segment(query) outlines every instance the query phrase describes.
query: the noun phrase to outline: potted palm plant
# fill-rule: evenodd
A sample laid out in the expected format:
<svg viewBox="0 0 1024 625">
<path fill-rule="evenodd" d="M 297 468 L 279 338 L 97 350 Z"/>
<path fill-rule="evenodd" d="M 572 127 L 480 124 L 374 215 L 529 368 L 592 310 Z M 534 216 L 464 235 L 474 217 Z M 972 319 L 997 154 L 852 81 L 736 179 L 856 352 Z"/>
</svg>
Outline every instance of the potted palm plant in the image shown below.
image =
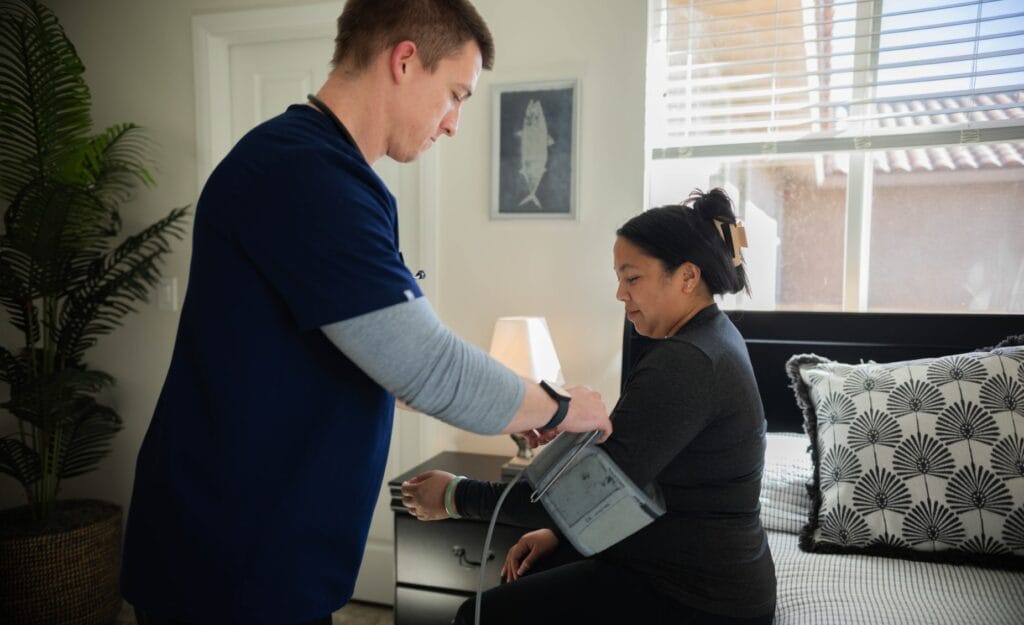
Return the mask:
<svg viewBox="0 0 1024 625">
<path fill-rule="evenodd" d="M 153 185 L 147 166 L 150 145 L 140 127 L 129 123 L 116 124 L 95 135 L 92 130 L 90 93 L 83 77 L 84 67 L 54 14 L 36 0 L 0 0 L 0 209 L 4 210 L 0 239 L 0 304 L 18 339 L 0 345 L 0 393 L 5 385 L 9 393 L 0 406 L 15 418 L 17 430 L 0 438 L 0 472 L 15 479 L 24 489 L 27 505 L 0 512 L 0 612 L 8 623 L 111 623 L 121 605 L 117 582 L 121 536 L 121 511 L 117 505 L 93 500 L 65 501 L 59 498 L 62 480 L 92 471 L 107 454 L 122 421 L 116 411 L 98 400 L 97 394 L 115 384 L 112 376 L 87 364 L 86 353 L 99 337 L 116 329 L 157 284 L 161 261 L 186 231 L 187 208 L 175 208 L 159 221 L 130 236 L 122 235 L 119 208 L 139 185 Z"/>
</svg>

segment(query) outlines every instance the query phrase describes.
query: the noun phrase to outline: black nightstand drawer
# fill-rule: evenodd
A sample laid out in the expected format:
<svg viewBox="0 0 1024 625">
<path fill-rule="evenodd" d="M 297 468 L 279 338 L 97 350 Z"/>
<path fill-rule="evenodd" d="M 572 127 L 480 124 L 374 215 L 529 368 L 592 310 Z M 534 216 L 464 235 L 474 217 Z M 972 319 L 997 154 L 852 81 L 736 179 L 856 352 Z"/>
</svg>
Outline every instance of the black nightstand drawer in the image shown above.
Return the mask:
<svg viewBox="0 0 1024 625">
<path fill-rule="evenodd" d="M 462 602 L 475 594 L 479 579 L 479 564 L 488 522 L 468 520 L 418 521 L 405 510 L 401 501 L 401 483 L 431 468 L 485 480 L 498 480 L 506 457 L 458 452 L 444 452 L 388 481 L 395 513 L 395 550 L 396 566 L 395 625 L 449 625 Z M 490 549 L 494 555 L 486 566 L 485 590 L 498 585 L 501 566 L 509 549 L 527 529 L 497 524 Z"/>
<path fill-rule="evenodd" d="M 398 586 L 396 590 L 395 622 L 404 625 L 451 625 L 460 605 L 472 595 L 463 595 Z"/>
<path fill-rule="evenodd" d="M 397 514 L 395 520 L 396 580 L 398 584 L 410 584 L 458 591 L 475 592 L 478 584 L 482 549 L 487 529 L 487 523 L 475 521 L 455 520 L 424 522 L 407 515 Z M 490 549 L 493 556 L 487 563 L 484 589 L 498 585 L 500 569 L 509 548 L 528 530 L 504 525 L 496 525 Z"/>
</svg>

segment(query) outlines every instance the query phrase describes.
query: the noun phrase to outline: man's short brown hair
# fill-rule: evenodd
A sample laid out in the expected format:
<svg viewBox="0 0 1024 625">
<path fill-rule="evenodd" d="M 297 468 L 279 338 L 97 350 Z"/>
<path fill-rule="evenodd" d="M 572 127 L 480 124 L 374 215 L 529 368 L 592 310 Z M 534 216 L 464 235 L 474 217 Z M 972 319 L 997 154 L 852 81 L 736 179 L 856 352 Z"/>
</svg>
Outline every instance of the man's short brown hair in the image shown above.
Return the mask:
<svg viewBox="0 0 1024 625">
<path fill-rule="evenodd" d="M 338 20 L 338 31 L 332 65 L 358 73 L 367 68 L 376 55 L 403 41 L 409 40 L 416 43 L 419 57 L 428 71 L 434 71 L 442 59 L 457 52 L 463 45 L 473 39 L 480 49 L 483 69 L 491 70 L 494 59 L 494 47 L 493 38 L 485 22 L 468 0 L 348 0 Z"/>
</svg>

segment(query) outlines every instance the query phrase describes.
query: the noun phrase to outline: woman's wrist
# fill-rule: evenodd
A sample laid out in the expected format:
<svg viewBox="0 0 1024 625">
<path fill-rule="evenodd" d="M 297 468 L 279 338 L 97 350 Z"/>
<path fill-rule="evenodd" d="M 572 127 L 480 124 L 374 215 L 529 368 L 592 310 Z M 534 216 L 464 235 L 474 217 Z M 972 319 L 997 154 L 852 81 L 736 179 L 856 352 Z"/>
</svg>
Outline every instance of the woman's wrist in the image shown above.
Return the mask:
<svg viewBox="0 0 1024 625">
<path fill-rule="evenodd" d="M 449 518 L 456 519 L 462 518 L 455 505 L 455 493 L 459 482 L 465 479 L 465 476 L 454 476 L 449 482 L 445 490 L 443 501 L 444 509 Z"/>
</svg>

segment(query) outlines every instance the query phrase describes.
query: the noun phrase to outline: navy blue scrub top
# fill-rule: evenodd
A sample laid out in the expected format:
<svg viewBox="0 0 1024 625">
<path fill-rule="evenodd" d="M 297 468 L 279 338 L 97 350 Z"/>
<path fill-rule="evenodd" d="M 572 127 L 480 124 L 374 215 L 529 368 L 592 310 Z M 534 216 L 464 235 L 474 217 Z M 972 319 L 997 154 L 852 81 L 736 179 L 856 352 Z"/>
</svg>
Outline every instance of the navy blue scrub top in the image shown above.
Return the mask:
<svg viewBox="0 0 1024 625">
<path fill-rule="evenodd" d="M 139 456 L 127 526 L 121 588 L 128 601 L 151 614 L 198 623 L 288 624 L 327 615 L 350 599 L 386 462 L 393 416 L 393 397 L 370 379 L 328 341 L 319 327 L 422 296 L 400 255 L 395 199 L 359 153 L 319 111 L 302 104 L 251 130 L 215 169 L 205 186 L 196 209 L 190 275 L 170 367 Z"/>
</svg>

